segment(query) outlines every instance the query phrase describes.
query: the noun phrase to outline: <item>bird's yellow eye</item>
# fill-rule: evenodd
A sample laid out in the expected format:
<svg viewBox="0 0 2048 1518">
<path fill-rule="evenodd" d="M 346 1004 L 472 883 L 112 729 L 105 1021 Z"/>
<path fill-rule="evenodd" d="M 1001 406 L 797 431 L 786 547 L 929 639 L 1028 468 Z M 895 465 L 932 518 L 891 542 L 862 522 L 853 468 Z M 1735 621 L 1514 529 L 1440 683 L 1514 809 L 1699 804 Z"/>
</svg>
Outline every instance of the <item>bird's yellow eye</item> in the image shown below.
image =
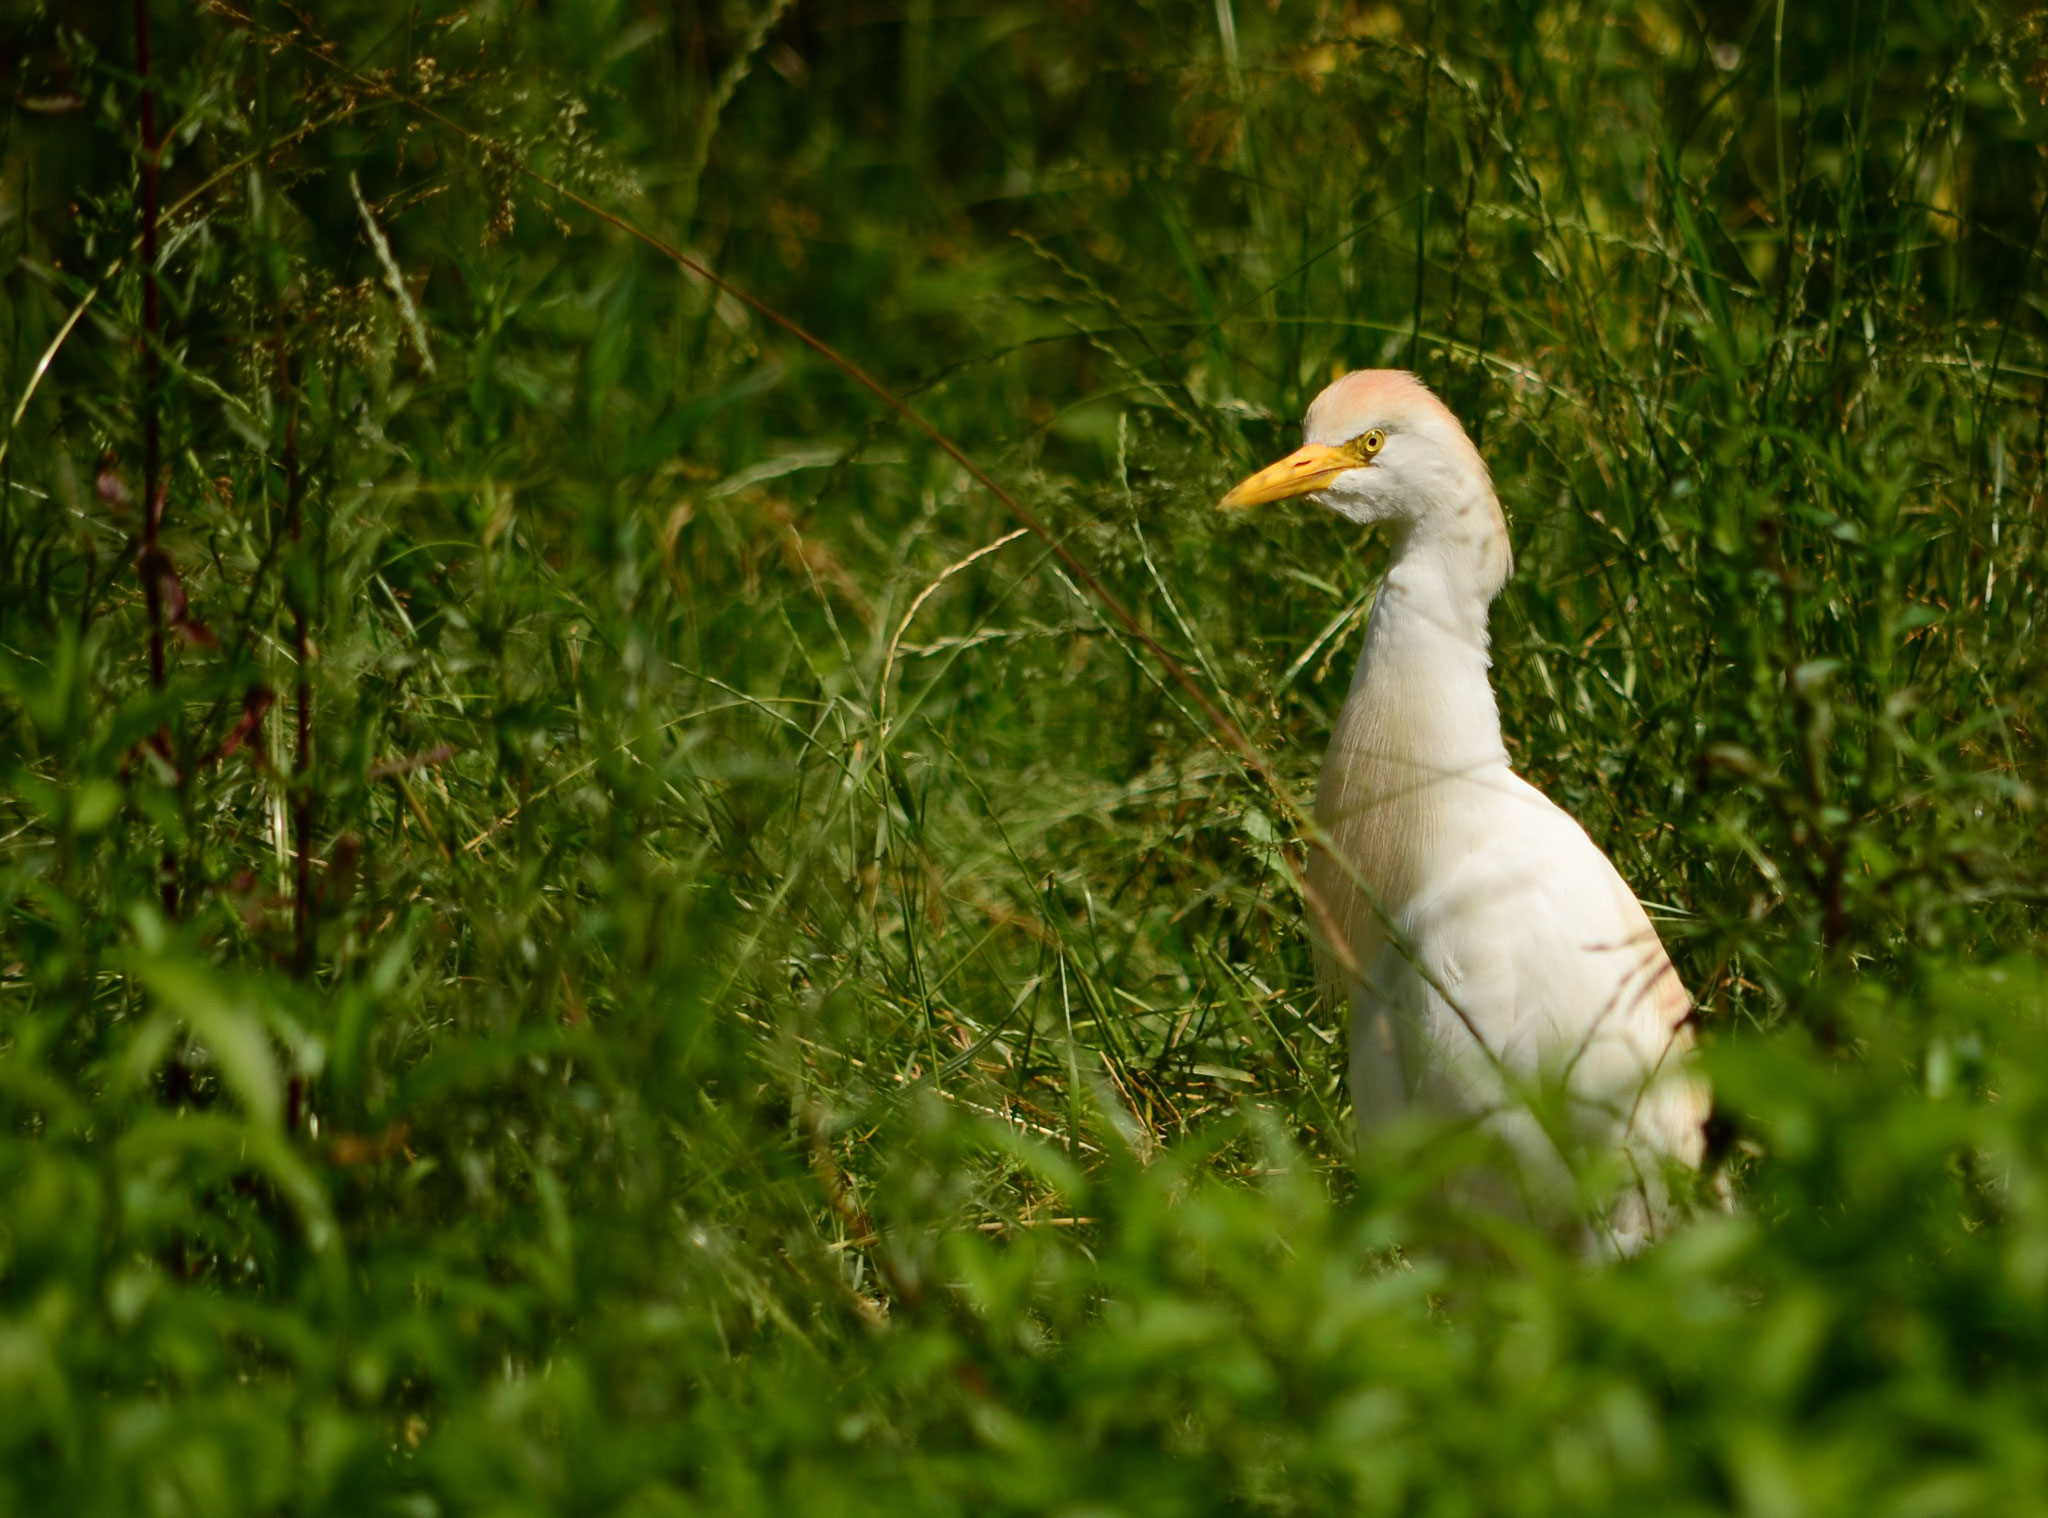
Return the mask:
<svg viewBox="0 0 2048 1518">
<path fill-rule="evenodd" d="M 1386 438 L 1383 430 L 1375 428 L 1364 433 L 1353 441 L 1352 447 L 1356 455 L 1364 460 L 1369 460 L 1379 452 L 1384 445 Z"/>
</svg>

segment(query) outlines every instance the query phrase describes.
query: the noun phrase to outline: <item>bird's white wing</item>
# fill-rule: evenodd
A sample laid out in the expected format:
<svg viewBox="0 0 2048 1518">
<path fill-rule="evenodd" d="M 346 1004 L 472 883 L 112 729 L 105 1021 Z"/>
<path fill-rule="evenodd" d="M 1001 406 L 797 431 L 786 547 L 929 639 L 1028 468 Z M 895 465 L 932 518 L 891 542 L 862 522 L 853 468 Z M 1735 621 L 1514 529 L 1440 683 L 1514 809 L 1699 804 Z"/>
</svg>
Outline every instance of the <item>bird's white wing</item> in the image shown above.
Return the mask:
<svg viewBox="0 0 2048 1518">
<path fill-rule="evenodd" d="M 1544 1085 L 1567 1092 L 1573 1142 L 1598 1150 L 1619 1145 L 1648 1170 L 1668 1159 L 1698 1165 L 1707 1103 L 1704 1085 L 1686 1072 L 1689 1001 L 1646 914 L 1604 854 L 1575 821 L 1518 777 L 1502 773 L 1468 821 L 1431 874 L 1431 885 L 1400 913 L 1403 944 L 1388 944 L 1354 1006 L 1367 1017 L 1387 1020 L 1411 1097 L 1467 1113 L 1499 1114 L 1499 1126 L 1521 1147 L 1557 1147 L 1529 1125 L 1526 1099 Z M 1375 1078 L 1370 1049 L 1353 1061 L 1367 1082 Z"/>
</svg>

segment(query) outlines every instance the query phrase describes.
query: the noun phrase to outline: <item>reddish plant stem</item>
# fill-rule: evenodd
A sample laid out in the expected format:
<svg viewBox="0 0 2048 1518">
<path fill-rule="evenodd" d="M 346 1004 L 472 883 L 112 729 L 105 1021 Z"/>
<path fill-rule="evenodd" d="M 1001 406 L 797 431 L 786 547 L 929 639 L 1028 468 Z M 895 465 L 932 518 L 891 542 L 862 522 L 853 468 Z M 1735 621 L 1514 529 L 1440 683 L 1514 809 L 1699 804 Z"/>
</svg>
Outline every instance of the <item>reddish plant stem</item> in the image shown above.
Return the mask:
<svg viewBox="0 0 2048 1518">
<path fill-rule="evenodd" d="M 295 750 L 291 785 L 294 844 L 294 880 L 293 903 L 296 971 L 303 976 L 311 972 L 314 957 L 315 922 L 311 880 L 313 809 L 312 767 L 313 739 L 309 670 L 310 646 L 306 608 L 288 569 L 285 584 L 291 616 L 296 673 L 294 691 Z M 291 376 L 286 335 L 281 317 L 277 338 L 279 384 L 287 399 L 288 411 L 284 447 L 285 489 L 285 534 L 294 547 L 302 541 L 302 486 L 298 446 L 298 395 Z"/>
<path fill-rule="evenodd" d="M 162 480 L 159 404 L 161 319 L 157 270 L 158 249 L 160 148 L 152 76 L 148 0 L 134 0 L 133 12 L 137 71 L 139 82 L 141 261 L 143 308 L 142 334 L 143 522 L 139 561 L 150 625 L 149 658 L 152 684 L 161 690 L 166 680 L 164 581 L 164 561 L 160 541 L 166 491 Z M 178 908 L 178 867 L 175 853 L 167 847 L 162 862 L 160 893 L 166 915 L 175 916 Z M 168 761 L 171 750 L 168 732 L 159 731 L 159 744 Z"/>
<path fill-rule="evenodd" d="M 315 958 L 316 922 L 312 883 L 311 839 L 314 817 L 312 773 L 313 737 L 309 672 L 310 642 L 307 629 L 307 612 L 300 593 L 293 589 L 293 569 L 287 562 L 285 586 L 291 614 L 295 665 L 294 705 L 295 745 L 291 786 L 294 868 L 293 906 L 295 971 L 302 979 L 311 975 Z M 302 539 L 302 484 L 298 445 L 299 397 L 291 375 L 286 328 L 280 312 L 277 336 L 278 379 L 288 407 L 284 444 L 285 494 L 285 534 L 295 549 Z M 287 1082 L 285 1122 L 286 1132 L 296 1134 L 305 1115 L 307 1091 L 303 1074 L 295 1072 Z"/>
<path fill-rule="evenodd" d="M 157 135 L 155 94 L 152 86 L 148 0 L 134 0 L 134 24 L 137 70 L 141 85 L 139 104 L 140 125 L 141 261 L 143 310 L 142 355 L 143 389 L 142 399 L 144 452 L 143 487 L 144 511 L 141 565 L 151 624 L 150 665 L 153 683 L 160 688 L 165 680 L 164 608 L 160 567 L 160 531 L 166 498 L 160 482 L 160 425 L 158 412 L 160 311 L 157 271 L 159 207 L 159 143 Z"/>
</svg>

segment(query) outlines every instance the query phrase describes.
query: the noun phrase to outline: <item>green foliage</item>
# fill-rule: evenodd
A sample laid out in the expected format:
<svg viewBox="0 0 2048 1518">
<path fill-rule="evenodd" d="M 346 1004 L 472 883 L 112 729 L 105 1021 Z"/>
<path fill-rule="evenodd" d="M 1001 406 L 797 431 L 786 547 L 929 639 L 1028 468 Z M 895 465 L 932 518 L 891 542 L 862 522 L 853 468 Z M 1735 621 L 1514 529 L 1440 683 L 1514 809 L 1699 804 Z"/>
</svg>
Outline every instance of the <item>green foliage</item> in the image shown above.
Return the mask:
<svg viewBox="0 0 2048 1518">
<path fill-rule="evenodd" d="M 338 4 L 153 7 L 146 82 L 128 7 L 17 6 L 6 24 L 0 578 L 0 1510 L 78 1513 L 394 1512 L 1958 1514 L 2031 1510 L 2048 1464 L 2048 945 L 2043 934 L 2044 148 L 2043 23 L 1988 5 L 1197 3 L 1042 7 Z M 1419 1128 L 1351 1154 L 1339 1021 L 1320 1004 L 1290 871 L 1296 812 L 1239 766 L 1141 646 L 967 475 L 824 359 L 627 231 L 683 248 L 897 389 L 1050 523 L 1306 795 L 1382 562 L 1372 538 L 1309 511 L 1220 520 L 1217 490 L 1287 446 L 1306 401 L 1336 369 L 1406 363 L 1437 385 L 1481 443 L 1512 521 L 1519 571 L 1495 614 L 1497 682 L 1517 763 L 1589 825 L 1654 911 L 1699 1007 L 1738 1199 L 1638 1260 L 1592 1268 L 1563 1243 L 1447 1201 L 1471 1137 Z M 162 138 L 154 318 L 142 274 L 145 82 Z"/>
</svg>

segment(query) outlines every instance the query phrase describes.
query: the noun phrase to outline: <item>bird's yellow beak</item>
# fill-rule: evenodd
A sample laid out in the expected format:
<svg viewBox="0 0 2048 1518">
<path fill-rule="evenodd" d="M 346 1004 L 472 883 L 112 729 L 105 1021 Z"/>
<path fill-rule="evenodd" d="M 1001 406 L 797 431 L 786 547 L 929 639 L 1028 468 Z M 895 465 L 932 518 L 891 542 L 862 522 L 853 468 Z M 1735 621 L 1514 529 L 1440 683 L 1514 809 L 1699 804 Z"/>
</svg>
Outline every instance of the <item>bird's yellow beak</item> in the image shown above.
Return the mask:
<svg viewBox="0 0 2048 1518">
<path fill-rule="evenodd" d="M 1360 460 L 1346 447 L 1310 443 L 1238 483 L 1217 503 L 1220 510 L 1235 510 L 1306 495 L 1329 485 L 1337 476 L 1360 465 Z"/>
</svg>

